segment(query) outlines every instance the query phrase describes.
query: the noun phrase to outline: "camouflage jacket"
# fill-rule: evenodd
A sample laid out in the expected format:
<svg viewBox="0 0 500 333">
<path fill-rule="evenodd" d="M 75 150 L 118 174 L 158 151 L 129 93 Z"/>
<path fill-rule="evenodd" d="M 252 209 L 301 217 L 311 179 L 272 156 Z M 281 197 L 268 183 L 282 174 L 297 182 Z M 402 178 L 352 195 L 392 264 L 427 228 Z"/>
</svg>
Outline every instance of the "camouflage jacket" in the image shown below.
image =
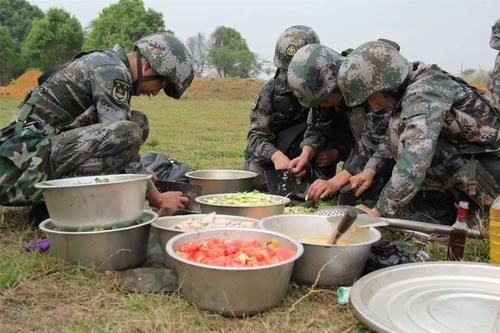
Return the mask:
<svg viewBox="0 0 500 333">
<path fill-rule="evenodd" d="M 0 204 L 29 204 L 41 200 L 40 191 L 34 188 L 34 183 L 48 179 L 50 175 L 49 151 L 50 147 L 48 137 L 70 129 L 98 123 L 106 123 L 130 119 L 130 111 L 131 77 L 126 53 L 121 47 L 115 46 L 112 50 L 96 51 L 82 56 L 63 66 L 33 91 L 18 111 L 17 120 L 28 107 L 30 111 L 22 127 L 16 127 L 14 123 L 3 129 L 0 139 Z M 10 162 L 16 168 L 11 168 Z"/>
<path fill-rule="evenodd" d="M 324 110 L 316 109 L 310 110 L 301 106 L 299 102 L 288 88 L 286 75 L 286 71 L 278 70 L 275 77 L 266 82 L 264 86 L 256 97 L 250 115 L 250 127 L 247 139 L 247 147 L 245 153 L 246 161 L 253 160 L 259 163 L 271 163 L 271 157 L 278 149 L 276 146 L 277 136 L 279 132 L 302 122 L 307 122 L 307 126 L 301 146 L 310 145 L 316 152 L 325 144 L 326 133 L 333 127 L 337 126 L 336 118 L 346 117 L 340 112 L 335 110 Z M 330 146 L 337 147 L 341 150 L 345 150 L 344 145 L 340 136 L 338 142 L 333 143 L 329 142 Z"/>
<path fill-rule="evenodd" d="M 409 82 L 404 91 L 397 110 L 393 115 L 386 140 L 368 162 L 366 166 L 379 170 L 384 164 L 384 158 L 391 153 L 396 161 L 390 181 L 386 185 L 376 205 L 384 216 L 394 216 L 399 208 L 409 203 L 420 189 L 443 189 L 454 171 L 465 163 L 461 156 L 472 154 L 489 152 L 498 155 L 500 148 L 500 126 L 499 111 L 493 108 L 478 91 L 461 80 L 453 77 L 435 66 L 426 66 L 421 63 L 414 63 L 409 75 Z"/>
<path fill-rule="evenodd" d="M 492 78 L 500 79 L 500 19 L 498 19 L 492 27 L 492 31 L 490 41 L 490 47 L 494 49 L 499 51 L 496 57 L 494 68 L 491 74 Z"/>
<path fill-rule="evenodd" d="M 385 141 L 386 134 L 392 115 L 384 111 L 374 111 L 370 109 L 367 103 L 361 105 L 347 110 L 350 128 L 355 142 L 355 150 L 351 152 L 351 155 L 344 165 L 344 169 L 353 175 L 362 171 L 365 165 L 373 154 L 377 151 L 377 147 Z M 385 158 L 392 159 L 390 154 Z"/>
</svg>

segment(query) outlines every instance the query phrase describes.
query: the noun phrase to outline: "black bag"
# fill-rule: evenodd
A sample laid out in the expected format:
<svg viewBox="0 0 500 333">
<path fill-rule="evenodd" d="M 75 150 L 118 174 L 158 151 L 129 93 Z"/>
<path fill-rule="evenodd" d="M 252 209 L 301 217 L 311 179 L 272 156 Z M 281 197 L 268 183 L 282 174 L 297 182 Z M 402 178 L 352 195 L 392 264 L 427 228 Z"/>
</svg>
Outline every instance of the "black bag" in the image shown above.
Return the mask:
<svg viewBox="0 0 500 333">
<path fill-rule="evenodd" d="M 159 181 L 171 181 L 188 183 L 189 181 L 185 175 L 188 172 L 193 170 L 190 166 L 186 164 L 169 158 L 166 154 L 160 153 L 148 153 L 141 156 L 141 161 L 143 166 L 155 172 L 157 176 Z"/>
</svg>

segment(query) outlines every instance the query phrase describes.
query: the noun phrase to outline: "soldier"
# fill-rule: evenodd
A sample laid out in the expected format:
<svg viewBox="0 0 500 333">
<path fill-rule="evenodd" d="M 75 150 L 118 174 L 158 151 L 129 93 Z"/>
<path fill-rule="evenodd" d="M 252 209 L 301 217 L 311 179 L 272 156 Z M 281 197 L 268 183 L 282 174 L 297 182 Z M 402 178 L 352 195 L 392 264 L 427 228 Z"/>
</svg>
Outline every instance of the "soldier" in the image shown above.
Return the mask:
<svg viewBox="0 0 500 333">
<path fill-rule="evenodd" d="M 79 176 L 125 173 L 145 173 L 140 161 L 139 148 L 146 139 L 148 132 L 147 118 L 144 114 L 130 110 L 130 95 L 156 95 L 162 88 L 168 96 L 179 99 L 194 78 L 191 55 L 185 46 L 175 36 L 165 33 L 156 33 L 136 41 L 134 52 L 127 53 L 118 44 L 111 50 L 104 50 L 81 53 L 70 62 L 44 74 L 39 80 L 40 85 L 27 96 L 17 112 L 16 120 L 0 131 L 0 205 L 32 205 L 42 202 L 41 191 L 33 187 L 35 183 L 51 179 Z M 148 185 L 147 197 L 155 207 L 183 208 L 188 200 L 181 192 L 160 193 L 151 181 Z"/>
<path fill-rule="evenodd" d="M 344 58 L 326 46 L 318 45 L 311 45 L 303 48 L 295 55 L 290 64 L 288 75 L 289 84 L 301 103 L 310 106 L 330 107 L 334 106 L 342 110 L 348 115 L 350 128 L 356 144 L 356 149 L 352 150 L 344 165 L 344 170 L 328 180 L 318 179 L 310 187 L 308 193 L 310 198 L 317 200 L 325 198 L 334 194 L 349 183 L 350 177 L 362 171 L 364 165 L 375 151 L 377 146 L 383 141 L 391 115 L 379 110 L 371 110 L 366 103 L 351 109 L 346 106 L 337 85 L 336 78 L 338 70 Z M 369 196 L 376 196 L 380 191 L 388 177 L 387 175 L 379 174 L 377 181 L 378 186 L 374 186 Z M 308 157 L 303 154 L 291 163 L 299 172 L 308 162 Z M 342 53 L 347 54 L 351 51 L 347 50 Z M 395 42 L 393 47 L 399 47 Z M 348 136 L 343 140 L 350 140 Z"/>
<path fill-rule="evenodd" d="M 500 19 L 498 19 L 492 27 L 490 42 L 490 47 L 494 49 L 499 51 L 496 57 L 494 68 L 491 73 L 491 77 L 489 83 L 489 88 L 493 102 L 497 108 L 500 108 Z"/>
<path fill-rule="evenodd" d="M 245 152 L 245 162 L 244 169 L 256 172 L 258 176 L 254 182 L 254 186 L 261 191 L 267 189 L 264 171 L 271 169 L 287 169 L 291 159 L 299 155 L 304 150 L 316 155 L 312 177 L 329 177 L 336 170 L 336 161 L 346 156 L 348 151 L 348 146 L 339 141 L 334 141 L 342 138 L 342 130 L 347 136 L 345 115 L 335 110 L 320 113 L 316 110 L 309 113 L 309 107 L 301 106 L 288 87 L 287 80 L 287 73 L 288 65 L 295 52 L 306 45 L 320 42 L 318 36 L 310 27 L 298 25 L 286 29 L 280 36 L 276 44 L 274 63 L 277 67 L 275 76 L 267 82 L 256 97 L 251 109 L 247 148 Z M 337 134 L 326 137 L 323 134 L 328 127 L 333 127 L 332 133 Z"/>
<path fill-rule="evenodd" d="M 376 173 L 383 169 L 388 156 L 392 156 L 396 162 L 391 177 L 374 208 L 360 207 L 373 216 L 404 217 L 426 221 L 431 220 L 450 225 L 455 219 L 454 201 L 461 196 L 466 196 L 484 211 L 500 191 L 500 113 L 479 91 L 462 80 L 445 72 L 435 65 L 428 66 L 420 62 L 411 63 L 393 48 L 382 42 L 368 42 L 355 49 L 344 61 L 338 72 L 338 84 L 348 106 L 352 107 L 367 102 L 373 108 L 393 113 L 385 143 L 381 145 L 365 166 L 363 172 L 353 177 L 361 192 L 368 186 Z"/>
</svg>

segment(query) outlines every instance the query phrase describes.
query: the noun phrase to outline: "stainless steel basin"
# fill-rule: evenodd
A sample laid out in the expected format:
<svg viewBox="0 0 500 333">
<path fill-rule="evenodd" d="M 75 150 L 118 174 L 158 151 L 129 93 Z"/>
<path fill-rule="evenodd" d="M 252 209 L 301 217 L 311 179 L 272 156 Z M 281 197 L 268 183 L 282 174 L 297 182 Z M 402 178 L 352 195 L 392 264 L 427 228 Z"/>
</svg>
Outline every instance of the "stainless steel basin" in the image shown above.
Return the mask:
<svg viewBox="0 0 500 333">
<path fill-rule="evenodd" d="M 304 247 L 304 254 L 297 262 L 294 268 L 292 280 L 301 284 L 316 284 L 320 286 L 350 286 L 362 272 L 368 258 L 371 246 L 382 238 L 380 232 L 374 228 L 351 228 L 345 236 L 353 243 L 345 245 L 333 245 L 319 244 L 301 240 Z M 335 229 L 337 224 L 328 222 L 324 216 L 289 214 L 291 215 L 278 215 L 265 218 L 259 224 L 262 229 L 276 231 L 290 236 L 299 240 L 305 237 L 328 237 Z"/>
</svg>

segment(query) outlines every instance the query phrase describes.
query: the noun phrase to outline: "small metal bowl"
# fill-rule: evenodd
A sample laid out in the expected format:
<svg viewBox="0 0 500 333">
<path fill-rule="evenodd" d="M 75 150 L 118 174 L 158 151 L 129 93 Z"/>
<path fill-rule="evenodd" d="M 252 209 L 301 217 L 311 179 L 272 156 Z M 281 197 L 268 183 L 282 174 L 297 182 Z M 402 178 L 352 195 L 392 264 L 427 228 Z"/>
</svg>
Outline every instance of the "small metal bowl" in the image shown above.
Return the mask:
<svg viewBox="0 0 500 333">
<path fill-rule="evenodd" d="M 292 280 L 300 284 L 315 284 L 326 287 L 351 285 L 362 272 L 368 259 L 371 246 L 381 239 L 381 234 L 376 228 L 361 228 L 348 230 L 344 236 L 351 240 L 352 244 L 340 245 L 330 245 L 314 243 L 300 240 L 305 237 L 328 237 L 336 228 L 336 223 L 331 223 L 323 216 L 294 214 L 290 215 L 284 215 L 272 216 L 262 219 L 259 225 L 263 229 L 282 233 L 299 240 L 304 245 L 304 254 L 297 262 L 293 270 Z"/>
<path fill-rule="evenodd" d="M 155 222 L 152 223 L 152 227 L 157 230 L 159 237 L 160 244 L 164 261 L 164 265 L 171 268 L 175 268 L 175 263 L 171 257 L 167 254 L 166 249 L 166 243 L 173 237 L 182 233 L 188 232 L 177 229 L 172 228 L 178 224 L 184 221 L 194 218 L 203 218 L 207 216 L 207 214 L 192 214 L 190 215 L 170 216 L 162 217 L 158 218 Z M 255 223 L 254 224 L 257 229 L 259 221 L 255 219 L 244 217 L 229 215 L 221 215 L 217 214 L 215 218 L 228 219 L 243 222 L 250 222 Z"/>
<path fill-rule="evenodd" d="M 142 265 L 146 259 L 148 240 L 149 242 L 150 224 L 158 218 L 158 214 L 154 212 L 145 210 L 143 213 L 143 219 L 147 221 L 140 224 L 118 229 L 100 231 L 78 232 L 74 232 L 54 230 L 54 225 L 50 219 L 45 220 L 38 227 L 46 233 L 50 242 L 50 252 L 53 256 L 71 263 L 86 266 L 94 267 L 99 270 L 122 270 Z"/>
<path fill-rule="evenodd" d="M 246 316 L 261 312 L 279 304 L 286 296 L 294 263 L 303 254 L 303 248 L 301 244 L 292 238 L 282 234 L 256 229 L 229 228 L 225 229 L 211 229 L 199 232 L 183 233 L 172 238 L 167 242 L 166 249 L 168 254 L 175 260 L 182 294 L 197 307 L 226 315 L 239 317 Z M 209 238 L 215 238 L 266 241 L 276 239 L 282 246 L 297 252 L 290 258 L 276 264 L 254 267 L 230 267 L 210 266 L 185 259 L 176 254 L 176 250 L 190 242 Z"/>
<path fill-rule="evenodd" d="M 221 193 L 240 192 L 250 191 L 253 190 L 253 183 L 254 179 L 258 175 L 255 173 L 250 171 L 240 170 L 199 170 L 188 172 L 184 175 L 189 179 L 189 183 L 202 185 L 202 195 Z"/>
<path fill-rule="evenodd" d="M 208 199 L 229 195 L 234 193 L 221 193 L 219 194 L 215 194 L 200 196 L 195 199 L 196 202 L 200 204 L 200 209 L 202 213 L 208 213 L 215 212 L 218 214 L 244 216 L 252 218 L 259 219 L 272 215 L 283 214 L 285 206 L 290 202 L 290 199 L 282 196 L 267 194 L 264 195 L 281 200 L 277 203 L 264 205 L 221 205 L 208 203 Z"/>
<path fill-rule="evenodd" d="M 43 196 L 52 222 L 56 227 L 72 228 L 77 229 L 81 227 L 104 227 L 131 222 L 141 217 L 143 212 L 147 182 L 152 176 L 143 174 L 123 174 L 119 175 L 110 175 L 79 177 L 53 180 L 36 183 L 35 187 L 43 189 Z"/>
</svg>

